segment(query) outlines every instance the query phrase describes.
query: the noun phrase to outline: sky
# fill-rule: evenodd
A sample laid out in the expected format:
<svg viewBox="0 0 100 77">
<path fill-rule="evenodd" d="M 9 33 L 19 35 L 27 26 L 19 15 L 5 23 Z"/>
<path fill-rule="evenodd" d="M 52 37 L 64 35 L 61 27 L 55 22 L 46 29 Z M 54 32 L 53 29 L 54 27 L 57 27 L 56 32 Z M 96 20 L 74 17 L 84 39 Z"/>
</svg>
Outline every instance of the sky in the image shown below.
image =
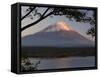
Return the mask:
<svg viewBox="0 0 100 77">
<path fill-rule="evenodd" d="M 71 28 L 79 33 L 88 39 L 92 40 L 93 41 L 95 40 L 90 36 L 86 34 L 87 30 L 91 28 L 91 25 L 88 23 L 84 23 L 80 22 L 82 23 L 74 21 L 70 21 L 69 19 L 64 16 L 57 16 L 49 17 L 51 16 L 48 17 L 37 24 L 33 26 L 26 29 L 27 30 L 22 31 L 21 36 L 24 37 L 25 36 L 34 34 L 42 30 L 47 27 L 55 24 L 61 21 L 62 21 L 68 24 L 68 26 L 69 24 Z M 38 16 L 36 16 L 32 19 L 29 17 L 32 17 L 34 13 L 34 12 L 29 15 L 32 15 L 26 18 L 21 21 L 21 28 L 28 24 L 29 24 L 37 20 L 38 18 Z M 22 6 L 21 9 L 21 14 L 23 17 L 26 13 L 26 9 L 29 7 L 25 6 Z M 40 7 L 42 8 L 39 8 L 38 12 L 44 13 L 43 12 L 47 9 L 44 7 Z M 88 12 L 89 16 L 92 16 L 93 12 L 91 11 Z"/>
</svg>

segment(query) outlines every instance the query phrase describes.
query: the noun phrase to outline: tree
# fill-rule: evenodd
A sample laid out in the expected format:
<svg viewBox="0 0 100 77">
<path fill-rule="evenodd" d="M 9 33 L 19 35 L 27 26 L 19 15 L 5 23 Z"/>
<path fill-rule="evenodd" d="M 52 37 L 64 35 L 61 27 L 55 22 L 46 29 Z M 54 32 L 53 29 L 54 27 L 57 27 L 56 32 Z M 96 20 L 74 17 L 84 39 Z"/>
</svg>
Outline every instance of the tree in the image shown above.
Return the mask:
<svg viewBox="0 0 100 77">
<path fill-rule="evenodd" d="M 38 16 L 38 19 L 35 21 L 27 25 L 22 28 L 21 27 L 21 31 L 22 31 L 30 27 L 35 25 L 36 24 L 40 22 L 49 16 L 53 17 L 56 16 L 60 16 L 65 15 L 68 19 L 69 17 L 69 20 L 73 21 L 76 20 L 74 21 L 79 22 L 90 23 L 92 25 L 91 30 L 90 28 L 87 32 L 87 34 L 92 36 L 93 38 L 95 35 L 95 21 L 96 23 L 95 18 L 95 14 L 94 10 L 89 9 L 87 10 L 81 11 L 83 10 L 78 9 L 64 8 L 57 8 L 59 7 L 54 8 L 50 7 L 52 8 L 49 7 L 44 9 L 46 10 L 41 13 L 39 10 L 42 8 L 40 7 L 30 7 L 27 9 L 26 10 L 27 13 L 23 16 L 21 17 L 21 21 L 28 17 L 29 17 L 33 20 L 35 16 Z M 87 12 L 88 14 L 88 11 L 93 11 L 93 15 L 92 16 L 88 16 Z"/>
<path fill-rule="evenodd" d="M 22 61 L 21 67 L 21 71 L 25 72 L 30 71 L 38 70 L 38 65 L 39 65 L 41 61 L 40 60 L 35 63 L 36 62 L 31 62 L 29 58 L 28 57 L 26 58 L 22 57 L 24 58 L 20 60 Z"/>
</svg>

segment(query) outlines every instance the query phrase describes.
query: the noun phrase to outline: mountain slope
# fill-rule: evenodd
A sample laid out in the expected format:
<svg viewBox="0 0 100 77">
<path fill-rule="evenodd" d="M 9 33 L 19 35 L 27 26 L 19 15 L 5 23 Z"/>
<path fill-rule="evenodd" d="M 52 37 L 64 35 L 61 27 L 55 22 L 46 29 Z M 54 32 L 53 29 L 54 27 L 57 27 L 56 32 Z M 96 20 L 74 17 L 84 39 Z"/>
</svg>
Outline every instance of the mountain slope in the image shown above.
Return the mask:
<svg viewBox="0 0 100 77">
<path fill-rule="evenodd" d="M 22 38 L 22 46 L 31 46 L 35 47 L 33 46 L 37 46 L 41 47 L 39 46 L 46 47 L 93 47 L 94 45 L 95 44 L 91 41 L 87 39 L 81 35 L 77 32 L 71 29 L 71 27 L 67 24 L 63 22 L 60 22 L 54 25 L 52 25 L 37 33 L 33 35 L 26 36 Z"/>
</svg>

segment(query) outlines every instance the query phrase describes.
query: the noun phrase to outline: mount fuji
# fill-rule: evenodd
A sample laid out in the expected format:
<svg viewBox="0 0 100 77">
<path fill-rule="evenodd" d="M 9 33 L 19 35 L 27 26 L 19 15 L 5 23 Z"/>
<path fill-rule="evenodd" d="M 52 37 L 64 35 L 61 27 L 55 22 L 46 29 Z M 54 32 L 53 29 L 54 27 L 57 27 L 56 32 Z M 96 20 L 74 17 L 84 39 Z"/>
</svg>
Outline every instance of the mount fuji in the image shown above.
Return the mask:
<svg viewBox="0 0 100 77">
<path fill-rule="evenodd" d="M 48 27 L 39 32 L 35 33 L 36 34 L 26 36 L 22 38 L 21 43 L 23 47 L 25 46 L 26 48 L 26 46 L 30 47 L 28 46 L 33 47 L 94 47 L 95 43 L 92 41 L 86 38 L 76 31 L 71 28 L 71 26 L 70 26 L 64 22 L 62 21 L 59 22 L 53 25 L 51 25 Z"/>
</svg>

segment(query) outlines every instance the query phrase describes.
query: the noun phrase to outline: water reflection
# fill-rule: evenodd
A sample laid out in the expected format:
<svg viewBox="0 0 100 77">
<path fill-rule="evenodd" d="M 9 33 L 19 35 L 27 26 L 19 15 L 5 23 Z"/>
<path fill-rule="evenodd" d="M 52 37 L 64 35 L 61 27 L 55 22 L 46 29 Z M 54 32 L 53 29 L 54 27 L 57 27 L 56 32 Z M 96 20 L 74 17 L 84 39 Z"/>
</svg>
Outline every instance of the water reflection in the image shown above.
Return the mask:
<svg viewBox="0 0 100 77">
<path fill-rule="evenodd" d="M 70 68 L 83 67 L 91 67 L 95 66 L 95 57 L 94 56 L 90 56 L 88 57 L 71 57 L 67 58 L 69 57 L 63 58 L 47 58 L 49 59 L 44 58 L 40 59 L 42 58 L 29 58 L 31 63 L 35 63 L 34 64 L 38 62 L 39 60 L 40 62 L 40 63 L 37 68 L 38 70 L 47 69 L 53 69 L 66 68 Z"/>
</svg>

